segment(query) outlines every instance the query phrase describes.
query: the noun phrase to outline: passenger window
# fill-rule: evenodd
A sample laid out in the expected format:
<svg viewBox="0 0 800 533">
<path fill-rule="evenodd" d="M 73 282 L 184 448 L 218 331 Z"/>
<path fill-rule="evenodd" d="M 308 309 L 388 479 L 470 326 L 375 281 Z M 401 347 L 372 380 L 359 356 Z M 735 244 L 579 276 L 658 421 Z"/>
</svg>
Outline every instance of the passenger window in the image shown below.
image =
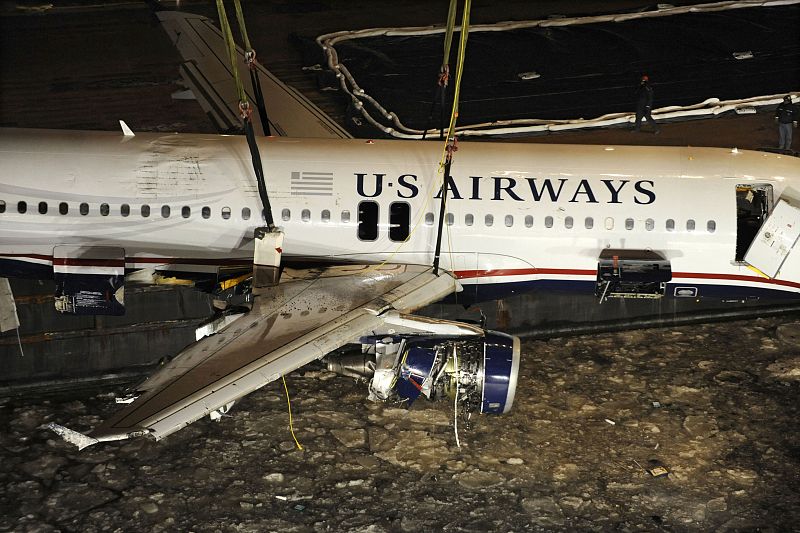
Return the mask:
<svg viewBox="0 0 800 533">
<path fill-rule="evenodd" d="M 150 215 L 150 206 L 146 204 L 145 204 L 141 206 L 141 216 L 144 217 L 149 217 Z M 82 214 L 84 214 L 83 211 Z M 82 206 L 84 205 L 83 203 Z"/>
<path fill-rule="evenodd" d="M 707 231 L 710 233 L 714 233 L 716 230 L 716 222 L 713 220 L 709 220 L 707 223 Z"/>
<path fill-rule="evenodd" d="M 504 222 L 506 227 L 512 227 L 514 222 L 513 217 L 513 215 L 506 215 L 505 218 Z"/>
<path fill-rule="evenodd" d="M 431 212 L 429 212 L 425 214 L 425 224 L 428 225 L 433 225 L 434 221 L 434 214 Z"/>
<path fill-rule="evenodd" d="M 2 200 L 0 200 L 0 213 L 5 213 L 6 209 L 6 202 Z"/>
<path fill-rule="evenodd" d="M 69 208 L 67 203 L 62 201 L 59 205 L 59 214 L 64 215 L 68 214 L 68 212 Z"/>
<path fill-rule="evenodd" d="M 88 203 L 81 203 L 79 207 L 79 211 L 81 215 L 86 216 L 84 215 L 88 215 L 89 211 L 89 207 Z"/>
<path fill-rule="evenodd" d="M 445 219 L 446 225 L 451 226 L 454 224 L 454 215 L 451 213 L 447 213 Z"/>
<path fill-rule="evenodd" d="M 281 213 L 281 217 L 283 221 L 289 221 L 291 217 L 291 213 L 289 209 L 284 208 Z"/>
<path fill-rule="evenodd" d="M 38 205 L 38 210 L 39 214 L 46 214 L 48 210 L 48 204 L 45 202 L 40 202 Z"/>
<path fill-rule="evenodd" d="M 591 217 L 586 217 L 585 220 L 585 228 L 588 229 L 592 229 L 594 224 L 593 218 Z"/>
<path fill-rule="evenodd" d="M 548 228 L 552 228 L 553 226 L 553 218 L 552 216 L 549 216 L 545 217 L 545 227 Z"/>
<path fill-rule="evenodd" d="M 27 203 L 24 201 L 19 201 L 17 207 L 18 213 L 22 214 L 26 213 L 27 209 Z"/>
<path fill-rule="evenodd" d="M 171 211 L 170 207 L 167 205 L 163 205 L 161 209 L 161 214 L 162 218 L 169 218 Z"/>
<path fill-rule="evenodd" d="M 301 213 L 301 220 L 304 222 L 309 222 L 311 217 L 310 210 L 308 209 L 303 209 Z"/>
<path fill-rule="evenodd" d="M 625 221 L 625 229 L 628 230 L 633 230 L 634 228 L 634 220 L 631 218 L 627 218 Z"/>
<path fill-rule="evenodd" d="M 379 211 L 377 202 L 371 201 L 364 201 L 359 203 L 358 210 L 358 237 L 360 240 L 373 241 L 377 239 L 378 235 L 378 219 Z"/>
<path fill-rule="evenodd" d="M 654 225 L 654 220 L 650 218 L 647 218 L 645 222 L 645 228 L 647 231 L 651 231 L 654 229 L 655 223 Z"/>
<path fill-rule="evenodd" d="M 120 212 L 121 216 L 126 217 L 128 217 L 130 213 L 130 208 L 129 204 L 121 204 L 120 208 Z"/>
<path fill-rule="evenodd" d="M 241 216 L 243 220 L 249 220 L 251 216 L 251 210 L 247 207 L 243 207 L 242 210 Z"/>
<path fill-rule="evenodd" d="M 341 222 L 344 223 L 349 223 L 350 221 L 350 214 L 349 210 L 343 210 L 341 213 Z"/>
<path fill-rule="evenodd" d="M 322 222 L 327 223 L 330 221 L 330 211 L 326 209 L 321 212 L 321 218 Z"/>
<path fill-rule="evenodd" d="M 566 229 L 570 229 L 573 227 L 574 223 L 573 217 L 569 216 L 568 215 L 565 219 L 565 225 Z"/>
<path fill-rule="evenodd" d="M 183 206 L 181 210 L 181 214 L 182 218 L 190 218 L 191 214 L 191 208 L 188 206 Z"/>
<path fill-rule="evenodd" d="M 472 226 L 474 223 L 474 216 L 471 214 L 466 214 L 465 217 L 465 225 L 468 226 Z"/>
<path fill-rule="evenodd" d="M 686 227 L 687 231 L 691 232 L 695 230 L 695 221 L 692 219 L 688 219 L 686 225 Z"/>
<path fill-rule="evenodd" d="M 485 215 L 485 224 L 487 227 L 491 227 L 493 224 L 493 216 L 492 214 L 489 214 Z"/>
<path fill-rule="evenodd" d="M 613 217 L 607 217 L 605 220 L 605 229 L 610 231 L 614 229 L 614 221 Z"/>
<path fill-rule="evenodd" d="M 533 226 L 533 216 L 529 215 L 526 215 L 524 220 L 525 226 L 525 227 L 529 228 Z"/>
<path fill-rule="evenodd" d="M 389 221 L 389 234 L 390 240 L 397 242 L 405 241 L 408 238 L 410 230 L 410 207 L 408 203 L 402 202 L 395 202 L 390 204 Z"/>
<path fill-rule="evenodd" d="M 667 219 L 666 222 L 665 226 L 667 231 L 670 232 L 674 231 L 675 227 L 675 223 L 673 219 Z"/>
<path fill-rule="evenodd" d="M 110 212 L 110 209 L 108 203 L 104 203 L 100 205 L 100 212 L 101 216 L 108 216 Z"/>
<path fill-rule="evenodd" d="M 231 215 L 231 211 L 230 207 L 223 207 L 221 210 L 221 215 L 224 220 L 226 220 L 230 219 Z"/>
<path fill-rule="evenodd" d="M 206 206 L 204 206 L 201 211 L 201 217 L 205 219 L 209 219 L 211 215 L 211 211 L 210 207 Z"/>
</svg>

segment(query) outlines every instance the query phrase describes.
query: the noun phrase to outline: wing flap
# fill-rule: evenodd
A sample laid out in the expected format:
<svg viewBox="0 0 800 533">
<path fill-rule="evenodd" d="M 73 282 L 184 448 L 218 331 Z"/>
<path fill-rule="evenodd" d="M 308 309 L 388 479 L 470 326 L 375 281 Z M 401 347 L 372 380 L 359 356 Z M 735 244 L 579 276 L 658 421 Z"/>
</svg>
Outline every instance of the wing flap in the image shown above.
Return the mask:
<svg viewBox="0 0 800 533">
<path fill-rule="evenodd" d="M 223 406 L 330 352 L 378 328 L 383 322 L 382 314 L 411 311 L 438 300 L 458 289 L 456 280 L 446 272 L 436 277 L 428 267 L 387 265 L 379 267 L 356 266 L 290 273 L 288 281 L 256 295 L 253 310 L 218 334 L 207 337 L 187 348 L 143 385 L 144 393 L 131 404 L 91 432 L 90 436 L 100 441 L 123 439 L 146 431 L 158 440 Z"/>
</svg>

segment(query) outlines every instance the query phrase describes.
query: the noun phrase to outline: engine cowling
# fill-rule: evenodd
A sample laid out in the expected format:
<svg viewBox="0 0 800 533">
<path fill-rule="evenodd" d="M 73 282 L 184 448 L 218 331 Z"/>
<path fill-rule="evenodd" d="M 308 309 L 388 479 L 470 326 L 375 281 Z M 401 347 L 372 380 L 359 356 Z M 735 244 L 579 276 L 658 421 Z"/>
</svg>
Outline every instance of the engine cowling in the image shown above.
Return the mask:
<svg viewBox="0 0 800 533">
<path fill-rule="evenodd" d="M 483 336 L 459 336 L 401 335 L 361 338 L 362 350 L 360 354 L 327 359 L 329 370 L 369 379 L 369 398 L 376 401 L 398 401 L 410 405 L 422 395 L 432 401 L 457 398 L 456 404 L 464 411 L 492 414 L 507 413 L 513 405 L 518 377 L 520 354 L 520 338 L 493 331 L 485 331 Z"/>
</svg>

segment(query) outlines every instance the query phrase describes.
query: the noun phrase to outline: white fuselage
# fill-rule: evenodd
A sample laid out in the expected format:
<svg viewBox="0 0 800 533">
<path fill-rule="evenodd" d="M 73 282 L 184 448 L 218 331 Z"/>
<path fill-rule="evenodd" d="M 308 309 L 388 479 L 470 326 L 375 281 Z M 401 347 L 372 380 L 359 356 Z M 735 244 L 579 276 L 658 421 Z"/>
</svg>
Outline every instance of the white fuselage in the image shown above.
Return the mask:
<svg viewBox="0 0 800 533">
<path fill-rule="evenodd" d="M 454 185 L 449 192 L 440 266 L 456 273 L 465 285 L 545 281 L 595 281 L 599 253 L 604 249 L 655 250 L 671 262 L 674 283 L 721 285 L 800 292 L 800 267 L 786 266 L 776 280 L 765 279 L 735 259 L 737 225 L 736 188 L 742 185 L 771 185 L 774 202 L 800 188 L 800 162 L 795 158 L 772 154 L 708 148 L 549 145 L 505 143 L 460 143 L 451 171 Z M 57 246 L 124 248 L 125 267 L 201 271 L 252 259 L 252 231 L 263 224 L 260 201 L 245 138 L 240 136 L 141 134 L 129 138 L 116 133 L 0 129 L 0 259 L 47 267 Z M 260 149 L 275 223 L 285 230 L 284 259 L 294 257 L 338 261 L 431 263 L 435 246 L 439 206 L 441 142 L 261 138 Z"/>
</svg>

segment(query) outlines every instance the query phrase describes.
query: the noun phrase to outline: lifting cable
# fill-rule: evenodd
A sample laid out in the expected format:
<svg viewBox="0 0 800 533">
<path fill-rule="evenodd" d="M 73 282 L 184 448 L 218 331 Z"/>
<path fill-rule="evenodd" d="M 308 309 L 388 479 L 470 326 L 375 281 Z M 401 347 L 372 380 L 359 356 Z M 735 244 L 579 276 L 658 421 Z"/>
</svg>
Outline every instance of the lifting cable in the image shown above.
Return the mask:
<svg viewBox="0 0 800 533">
<path fill-rule="evenodd" d="M 439 169 L 443 169 L 442 192 L 433 267 L 433 275 L 438 275 L 441 247 L 442 234 L 443 230 L 448 188 L 451 179 L 450 170 L 454 154 L 457 149 L 457 140 L 455 136 L 455 127 L 457 122 L 461 83 L 467 40 L 469 32 L 469 20 L 471 4 L 471 0 L 465 0 L 460 33 L 460 41 L 456 69 L 456 77 L 452 110 L 443 154 Z"/>
<path fill-rule="evenodd" d="M 422 139 L 425 139 L 431 122 L 437 101 L 440 101 L 440 117 L 439 121 L 440 139 L 444 139 L 444 111 L 446 103 L 447 90 L 450 72 L 449 61 L 453 35 L 455 27 L 456 13 L 458 0 L 450 0 L 446 30 L 445 35 L 443 59 L 434 89 L 434 94 L 432 98 L 431 105 L 427 121 L 422 134 Z"/>
<path fill-rule="evenodd" d="M 270 230 L 274 229 L 274 221 L 266 188 L 264 174 L 261 159 L 252 124 L 252 110 L 249 103 L 240 78 L 236 61 L 236 49 L 231 30 L 222 0 L 216 0 L 222 33 L 224 37 L 239 98 L 239 106 L 246 136 L 251 155 L 253 167 L 257 181 L 259 195 L 263 208 L 263 215 Z"/>
<path fill-rule="evenodd" d="M 258 110 L 264 136 L 270 136 L 271 132 L 263 95 L 257 68 L 256 56 L 256 52 L 252 47 L 247 32 L 240 0 L 234 0 L 237 18 L 245 50 L 244 58 L 248 66 L 256 104 Z"/>
</svg>

